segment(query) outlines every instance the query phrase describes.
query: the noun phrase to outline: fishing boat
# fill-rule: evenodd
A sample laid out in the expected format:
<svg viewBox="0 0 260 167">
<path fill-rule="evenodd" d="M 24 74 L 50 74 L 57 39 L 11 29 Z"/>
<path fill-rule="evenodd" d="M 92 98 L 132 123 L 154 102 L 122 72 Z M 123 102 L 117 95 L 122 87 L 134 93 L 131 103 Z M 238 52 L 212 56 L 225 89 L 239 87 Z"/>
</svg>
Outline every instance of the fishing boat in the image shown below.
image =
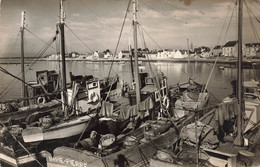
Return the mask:
<svg viewBox="0 0 260 167">
<path fill-rule="evenodd" d="M 65 20 L 65 16 L 63 8 L 63 1 L 61 0 L 60 5 L 60 14 L 59 31 L 61 38 L 61 44 L 60 51 L 62 59 L 62 110 L 40 117 L 39 120 L 34 120 L 38 122 L 31 121 L 32 123 L 28 125 L 22 132 L 22 135 L 24 142 L 37 142 L 49 140 L 53 140 L 62 139 L 79 135 L 85 131 L 87 126 L 91 127 L 95 125 L 95 122 L 89 123 L 94 118 L 97 113 L 96 111 L 100 106 L 102 98 L 107 91 L 111 91 L 115 89 L 117 85 L 118 77 L 111 78 L 107 78 L 105 82 L 91 76 L 75 76 L 70 74 L 71 77 L 72 87 L 67 89 L 66 74 L 65 51 L 64 30 Z"/>
<path fill-rule="evenodd" d="M 48 89 L 45 89 L 45 84 L 59 77 L 53 77 L 54 72 L 44 71 L 37 73 L 38 82 L 30 84 L 30 86 L 38 88 L 40 87 L 45 91 L 33 101 L 37 103 L 37 107 L 32 107 L 32 102 L 29 110 L 25 107 L 15 112 L 3 113 L 0 127 L 1 131 L 0 136 L 1 151 L 0 158 L 0 162 L 6 164 L 13 166 L 29 165 L 34 164 L 38 166 L 43 166 L 41 160 L 41 153 L 42 149 L 38 147 L 42 142 L 69 138 L 69 139 L 84 133 L 90 129 L 95 125 L 96 121 L 95 122 L 96 109 L 99 108 L 103 97 L 106 96 L 107 92 L 112 92 L 117 86 L 118 80 L 118 76 L 107 78 L 102 80 L 95 78 L 92 76 L 75 76 L 71 74 L 71 85 L 69 86 L 66 82 L 65 52 L 64 37 L 64 24 L 63 1 L 61 1 L 61 17 L 59 31 L 62 40 L 61 45 L 62 65 L 62 100 L 55 98 L 55 101 L 49 102 L 47 98 L 48 93 Z M 56 88 L 56 82 L 51 82 L 51 85 Z M 24 15 L 22 15 L 22 26 L 24 26 Z M 21 80 L 23 84 L 26 84 L 23 77 Z M 25 99 L 31 102 L 31 98 Z M 24 94 L 26 94 L 25 89 L 23 89 Z M 11 122 L 11 125 L 5 124 Z M 51 150 L 52 145 L 49 145 Z"/>
<path fill-rule="evenodd" d="M 187 38 L 188 62 L 188 74 L 187 72 L 188 78 L 188 82 L 178 83 L 175 85 L 171 86 L 169 90 L 172 98 L 175 104 L 174 105 L 174 111 L 175 117 L 181 117 L 185 115 L 185 113 L 189 113 L 189 111 L 194 110 L 200 109 L 205 107 L 208 105 L 209 97 L 209 93 L 207 89 L 210 78 L 210 75 L 207 82 L 205 85 L 197 82 L 193 79 L 192 78 L 191 70 L 190 57 L 189 40 Z"/>
<path fill-rule="evenodd" d="M 37 71 L 36 73 L 36 77 L 39 78 L 36 82 L 29 82 L 25 89 L 27 90 L 27 95 L 25 98 L 21 98 L 13 100 L 9 100 L 2 102 L 1 107 L 0 118 L 0 122 L 5 124 L 8 123 L 14 123 L 20 121 L 24 121 L 25 118 L 37 111 L 43 113 L 45 112 L 48 113 L 52 111 L 61 107 L 60 96 L 59 88 L 58 75 L 55 71 L 49 71 L 45 70 L 43 71 Z M 25 102 L 28 104 L 23 104 L 21 103 Z"/>
<path fill-rule="evenodd" d="M 33 82 L 25 83 L 24 52 L 24 42 L 25 20 L 25 13 L 23 10 L 22 14 L 21 25 L 20 29 L 21 37 L 21 78 L 19 78 L 10 73 L 6 70 L 1 67 L 1 71 L 6 74 L 9 75 L 18 80 L 21 81 L 21 98 L 17 99 L 13 99 L 0 102 L 0 123 L 9 123 L 13 124 L 13 123 L 18 121 L 22 121 L 28 116 L 33 113 L 37 111 L 44 112 L 50 112 L 52 108 L 54 110 L 61 106 L 60 98 L 59 83 L 59 75 L 56 71 L 52 70 L 48 71 L 49 70 L 36 71 L 36 75 L 37 81 Z M 38 60 L 33 60 L 33 61 L 28 68 L 31 68 Z"/>
<path fill-rule="evenodd" d="M 182 126 L 194 120 L 194 114 L 190 114 L 175 122 L 171 119 L 166 119 L 171 117 L 171 108 L 169 103 L 167 78 L 163 75 L 159 73 L 151 72 L 152 73 L 140 72 L 138 65 L 137 38 L 137 22 L 136 15 L 137 9 L 136 0 L 133 0 L 134 20 L 134 55 L 135 73 L 134 77 L 135 83 L 135 91 L 129 91 L 128 96 L 130 104 L 129 106 L 121 106 L 120 111 L 112 114 L 102 114 L 96 131 L 91 132 L 90 137 L 82 140 L 81 138 L 75 143 L 71 143 L 71 147 L 59 147 L 53 150 L 53 154 L 47 155 L 47 166 L 68 166 L 72 165 L 71 162 L 82 165 L 93 166 L 110 166 L 123 164 L 132 166 L 138 164 L 144 165 L 148 163 L 147 158 L 149 158 L 159 149 L 169 145 L 175 140 L 177 134 L 176 129 L 177 126 Z M 107 131 L 104 132 L 104 123 L 106 127 L 110 127 Z M 151 66 L 146 67 L 151 69 Z M 154 119 L 151 118 L 155 115 Z M 114 129 L 117 129 L 117 133 Z"/>
<path fill-rule="evenodd" d="M 251 81 L 243 82 L 243 77 L 242 73 L 243 67 L 242 42 L 242 23 L 243 1 L 239 0 L 238 3 L 238 11 L 239 15 L 238 20 L 238 34 L 237 79 L 237 83 L 233 90 L 234 90 L 234 94 L 226 98 L 224 98 L 222 102 L 216 105 L 211 107 L 209 112 L 208 112 L 192 124 L 188 125 L 181 130 L 182 138 L 181 138 L 186 144 L 186 148 L 185 146 L 177 142 L 173 145 L 176 149 L 174 150 L 167 147 L 167 152 L 163 154 L 159 152 L 151 159 L 150 164 L 152 167 L 159 166 L 175 166 L 186 165 L 188 166 L 195 163 L 198 166 L 259 166 L 259 163 L 254 162 L 256 156 L 254 152 L 254 149 L 259 142 L 260 131 L 259 130 L 259 120 L 260 106 L 258 93 L 259 91 L 259 83 L 255 81 Z M 192 143 L 193 147 L 190 146 Z"/>
<path fill-rule="evenodd" d="M 192 80 L 190 78 L 188 82 L 180 83 L 179 83 L 175 85 L 170 88 L 171 96 L 176 99 L 175 106 L 176 109 L 180 109 L 193 110 L 199 109 L 207 106 L 209 98 L 209 94 L 206 89 L 205 86 Z"/>
</svg>

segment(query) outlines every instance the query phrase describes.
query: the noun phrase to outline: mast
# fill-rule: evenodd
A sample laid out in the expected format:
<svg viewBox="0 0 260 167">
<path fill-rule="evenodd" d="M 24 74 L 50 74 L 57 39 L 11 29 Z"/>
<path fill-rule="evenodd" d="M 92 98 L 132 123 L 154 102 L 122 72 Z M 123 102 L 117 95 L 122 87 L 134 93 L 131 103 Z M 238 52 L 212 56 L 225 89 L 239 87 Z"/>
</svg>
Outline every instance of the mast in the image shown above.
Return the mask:
<svg viewBox="0 0 260 167">
<path fill-rule="evenodd" d="M 25 22 L 24 24 L 25 18 L 25 11 L 22 11 L 21 16 L 22 14 L 21 21 L 21 25 L 20 29 L 21 33 L 21 75 L 22 73 L 21 77 L 22 81 L 25 81 L 24 63 L 24 32 Z M 25 86 L 25 82 L 22 82 L 21 89 L 21 96 L 22 98 L 26 98 Z M 24 101 L 23 104 L 25 104 Z"/>
<path fill-rule="evenodd" d="M 65 0 L 61 0 L 60 3 L 60 20 L 59 24 L 60 34 L 60 40 L 61 45 L 60 48 L 60 52 L 62 59 L 62 91 L 62 100 L 63 98 L 62 108 L 64 109 L 65 113 L 65 118 L 69 117 L 68 116 L 68 115 L 65 104 L 67 104 L 67 99 L 66 92 L 67 94 L 66 81 L 66 69 L 65 52 L 65 39 L 64 28 L 65 14 L 63 8 L 63 1 Z"/>
<path fill-rule="evenodd" d="M 243 63 L 242 46 L 242 28 L 243 10 L 243 4 L 242 0 L 238 0 L 238 54 L 237 73 L 237 79 L 238 84 L 237 93 L 238 105 L 237 130 L 237 136 L 234 142 L 235 145 L 241 146 L 243 145 L 242 128 L 242 112 L 243 112 L 245 108 L 244 106 L 243 91 L 243 71 L 242 67 Z"/>
<path fill-rule="evenodd" d="M 133 5 L 133 24 L 134 28 L 133 29 L 134 45 L 134 52 L 135 62 L 134 60 L 135 64 L 135 81 L 136 97 L 136 105 L 139 106 L 140 101 L 141 103 L 140 91 L 139 74 L 138 60 L 137 45 L 137 24 L 138 24 L 137 20 L 137 16 L 136 14 L 138 9 L 137 8 L 137 0 L 134 0 L 132 1 Z"/>
<path fill-rule="evenodd" d="M 133 61 L 133 55 L 134 55 L 132 51 L 132 48 L 130 42 L 130 38 L 129 41 L 129 49 L 130 63 L 131 71 L 132 83 L 136 82 L 135 81 L 134 76 Z"/>
</svg>

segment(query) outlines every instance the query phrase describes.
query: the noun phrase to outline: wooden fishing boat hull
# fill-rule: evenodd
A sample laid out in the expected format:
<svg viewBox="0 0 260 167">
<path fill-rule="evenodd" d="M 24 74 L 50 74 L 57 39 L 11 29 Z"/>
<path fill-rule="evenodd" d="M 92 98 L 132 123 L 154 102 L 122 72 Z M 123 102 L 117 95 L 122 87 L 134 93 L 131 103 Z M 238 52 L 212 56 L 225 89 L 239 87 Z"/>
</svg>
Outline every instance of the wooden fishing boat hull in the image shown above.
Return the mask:
<svg viewBox="0 0 260 167">
<path fill-rule="evenodd" d="M 35 107 L 30 109 L 31 108 L 26 107 L 22 108 L 17 111 L 4 113 L 0 113 L 0 122 L 3 123 L 7 123 L 13 120 L 19 120 L 24 119 L 28 116 L 36 112 L 38 112 L 42 113 L 47 112 L 45 113 L 51 112 L 61 107 L 61 102 L 56 101 L 52 101 L 48 103 L 41 104 Z"/>
<path fill-rule="evenodd" d="M 41 127 L 27 127 L 29 128 L 23 130 L 22 133 L 23 138 L 24 142 L 36 142 L 50 140 L 61 139 L 75 136 L 81 134 L 85 128 L 86 128 L 87 124 L 95 114 L 91 114 L 89 115 L 83 116 L 79 118 L 66 122 L 60 124 L 55 126 L 53 126 L 48 129 L 44 129 Z M 87 128 L 93 127 L 95 125 L 91 123 L 88 124 L 91 125 Z"/>
<path fill-rule="evenodd" d="M 204 107 L 206 107 L 207 103 L 208 105 L 209 97 L 209 93 L 205 92 L 207 93 L 199 93 L 199 97 L 197 101 L 181 101 L 181 104 L 183 108 L 188 109 L 194 109 L 192 110 L 200 109 Z"/>
<path fill-rule="evenodd" d="M 145 136 L 144 130 L 145 126 L 142 126 L 126 136 L 119 139 L 118 140 L 119 143 L 125 141 L 126 137 L 134 136 L 138 141 L 137 143 L 129 147 L 125 147 L 119 151 L 106 156 L 98 156 L 91 152 L 87 151 L 82 151 L 74 148 L 66 147 L 62 146 L 57 148 L 53 151 L 53 156 L 49 155 L 46 157 L 47 165 L 49 167 L 71 167 L 75 166 L 90 167 L 102 167 L 122 165 L 126 166 L 127 163 L 130 166 L 142 166 L 147 165 L 150 158 L 154 156 L 157 151 L 166 147 L 168 147 L 177 141 L 179 137 L 178 136 L 175 128 L 170 128 L 164 132 L 157 134 L 159 135 L 149 137 Z M 194 115 L 192 114 L 176 123 L 181 127 L 186 124 L 194 120 Z M 166 125 L 165 123 L 165 127 L 169 127 Z"/>
<path fill-rule="evenodd" d="M 155 139 L 150 141 L 143 141 L 141 144 L 133 146 L 129 148 L 126 148 L 120 151 L 110 155 L 103 157 L 99 157 L 90 152 L 82 151 L 73 148 L 65 147 L 59 147 L 54 150 L 53 157 L 48 155 L 47 160 L 47 167 L 61 167 L 82 166 L 91 167 L 114 166 L 114 164 L 123 163 L 127 161 L 130 166 L 136 165 L 142 163 L 144 159 L 148 159 L 154 155 L 158 149 L 166 147 L 176 139 L 176 134 L 174 129 L 171 129 L 165 133 L 159 136 Z"/>
<path fill-rule="evenodd" d="M 46 151 L 41 151 L 41 152 L 36 154 L 34 153 L 30 154 L 32 155 L 15 155 L 11 150 L 0 147 L 0 167 L 1 165 L 6 166 L 11 166 L 15 167 L 20 166 L 40 166 L 35 160 L 37 159 L 42 165 L 46 165 L 46 158 L 44 157 L 51 154 Z"/>
</svg>

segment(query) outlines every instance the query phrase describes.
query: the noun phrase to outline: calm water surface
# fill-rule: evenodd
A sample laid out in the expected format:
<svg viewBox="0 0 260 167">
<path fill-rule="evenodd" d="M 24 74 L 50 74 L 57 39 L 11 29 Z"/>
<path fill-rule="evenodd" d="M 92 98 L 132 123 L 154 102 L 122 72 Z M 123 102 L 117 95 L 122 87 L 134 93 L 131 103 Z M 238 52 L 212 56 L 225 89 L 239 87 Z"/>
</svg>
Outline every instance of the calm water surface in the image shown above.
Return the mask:
<svg viewBox="0 0 260 167">
<path fill-rule="evenodd" d="M 224 70 L 220 70 L 217 65 L 212 74 L 209 84 L 208 89 L 214 96 L 211 97 L 211 102 L 217 101 L 216 99 L 220 100 L 232 93 L 232 89 L 230 81 L 236 79 L 236 69 L 230 68 L 225 68 Z M 100 63 L 68 61 L 67 64 L 67 78 L 68 82 L 70 81 L 69 76 L 69 72 L 71 72 L 75 75 L 93 75 L 99 78 L 106 77 L 108 74 L 111 64 L 112 63 Z M 165 74 L 168 78 L 169 85 L 187 81 L 189 74 L 188 76 L 189 67 L 187 63 L 154 63 L 155 66 Z M 21 82 L 16 80 L 9 76 L 5 74 L 0 72 L 0 78 L 1 82 L 0 87 L 0 101 L 3 100 L 16 98 L 20 97 L 21 87 Z M 195 79 L 195 81 L 202 83 L 206 83 L 214 64 L 202 63 L 192 63 L 190 66 L 190 76 Z M 26 66 L 26 82 L 31 81 L 36 81 L 36 71 L 43 70 L 59 70 L 60 66 L 58 62 L 48 61 L 39 61 L 32 67 Z M 113 63 L 113 68 L 110 75 L 115 75 L 117 74 L 121 77 L 126 81 L 130 83 L 131 74 L 130 63 Z M 260 80 L 260 69 L 244 69 L 244 80 L 249 80 L 255 78 Z M 0 66 L 4 68 L 11 73 L 15 75 L 18 75 L 20 71 L 20 64 L 1 64 Z"/>
</svg>

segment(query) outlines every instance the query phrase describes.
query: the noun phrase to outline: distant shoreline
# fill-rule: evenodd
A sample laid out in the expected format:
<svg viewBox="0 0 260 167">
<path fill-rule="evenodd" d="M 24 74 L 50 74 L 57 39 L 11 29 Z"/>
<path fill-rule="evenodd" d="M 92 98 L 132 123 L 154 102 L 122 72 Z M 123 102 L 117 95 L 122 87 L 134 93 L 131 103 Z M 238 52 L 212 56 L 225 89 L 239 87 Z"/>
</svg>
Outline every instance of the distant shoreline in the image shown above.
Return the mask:
<svg viewBox="0 0 260 167">
<path fill-rule="evenodd" d="M 139 58 L 139 61 L 149 62 L 153 62 L 172 63 L 188 63 L 189 61 L 192 63 L 196 62 L 201 63 L 215 63 L 215 59 L 217 58 L 213 57 L 215 58 L 191 58 L 190 60 L 187 58 L 169 58 L 155 59 L 151 59 Z M 97 59 L 90 59 L 70 58 L 66 58 L 66 61 L 86 62 L 116 62 L 121 63 L 128 62 L 131 60 L 126 58 L 122 59 Z M 13 58 L 7 57 L 1 57 L 0 59 L 0 64 L 20 64 L 19 60 L 21 59 L 17 57 L 11 57 Z M 219 57 L 217 61 L 218 64 L 226 64 L 235 65 L 237 61 L 236 58 L 231 58 Z M 243 60 L 244 64 L 249 65 L 253 63 L 260 64 L 260 59 L 252 59 L 244 58 Z M 42 58 L 37 61 L 61 61 L 59 60 L 45 58 Z M 34 59 L 32 58 L 27 58 L 29 57 L 25 58 L 25 63 L 28 64 Z M 8 62 L 8 60 L 17 60 L 14 62 Z M 6 60 L 6 62 L 3 61 L 3 63 L 1 60 Z"/>
</svg>

